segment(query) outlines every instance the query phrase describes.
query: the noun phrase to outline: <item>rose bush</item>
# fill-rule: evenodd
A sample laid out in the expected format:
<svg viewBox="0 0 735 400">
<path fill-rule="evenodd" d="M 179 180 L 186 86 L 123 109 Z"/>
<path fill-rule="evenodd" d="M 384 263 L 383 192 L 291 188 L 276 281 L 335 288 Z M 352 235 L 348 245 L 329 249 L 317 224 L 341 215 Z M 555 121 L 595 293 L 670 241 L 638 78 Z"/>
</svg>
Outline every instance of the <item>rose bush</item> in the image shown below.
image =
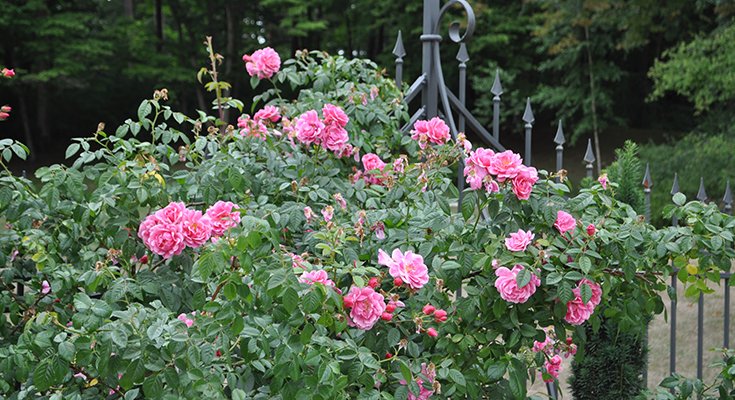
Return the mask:
<svg viewBox="0 0 735 400">
<path fill-rule="evenodd" d="M 266 78 L 277 84 L 254 101 L 270 101 L 236 128 L 202 112 L 194 119 L 166 107 L 160 93 L 139 105 L 137 120 L 128 120 L 113 133 L 100 128 L 92 137 L 77 139 L 66 152 L 73 166 L 56 165 L 39 169 L 34 182 L 5 173 L 0 179 L 0 257 L 4 313 L 0 319 L 0 394 L 20 398 L 253 398 L 525 398 L 527 379 L 553 380 L 560 368 L 559 357 L 577 346 L 583 351 L 584 323 L 600 325 L 595 308 L 604 301 L 607 315 L 624 327 L 638 324 L 640 315 L 664 310 L 658 294 L 671 270 L 698 259 L 698 268 L 680 268 L 679 277 L 694 297 L 731 265 L 735 220 L 712 207 L 675 197 L 681 227 L 657 230 L 612 196 L 616 182 L 596 185 L 569 199 L 569 184 L 555 182 L 552 175 L 523 165 L 518 154 L 475 148 L 462 137 L 450 142 L 442 120 L 420 121 L 414 128 L 415 140 L 397 131 L 405 114 L 398 91 L 373 68 L 318 53 L 315 60 L 302 53 L 276 73 L 271 55 L 260 66 L 255 54 L 248 59 L 255 84 Z M 458 195 L 451 172 L 460 158 L 467 158 L 465 177 L 470 185 L 457 209 L 451 204 Z M 303 89 L 294 103 L 282 100 L 284 82 Z M 16 284 L 27 286 L 24 295 L 16 295 Z"/>
</svg>

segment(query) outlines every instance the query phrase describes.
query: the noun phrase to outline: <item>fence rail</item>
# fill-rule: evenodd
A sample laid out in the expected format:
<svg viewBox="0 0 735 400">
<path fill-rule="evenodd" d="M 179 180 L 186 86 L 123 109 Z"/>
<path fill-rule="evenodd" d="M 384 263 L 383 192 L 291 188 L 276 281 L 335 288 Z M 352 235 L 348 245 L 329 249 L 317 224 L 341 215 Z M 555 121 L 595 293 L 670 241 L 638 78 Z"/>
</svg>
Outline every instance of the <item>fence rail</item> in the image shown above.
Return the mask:
<svg viewBox="0 0 735 400">
<path fill-rule="evenodd" d="M 443 117 L 448 124 L 453 138 L 468 128 L 486 145 L 497 151 L 504 151 L 505 147 L 501 144 L 499 126 L 502 95 L 504 91 L 498 69 L 490 91 L 493 95 L 492 133 L 475 118 L 466 106 L 466 87 L 469 57 L 466 45 L 475 29 L 475 17 L 470 4 L 464 0 L 449 0 L 440 8 L 440 0 L 424 0 L 423 33 L 420 37 L 422 44 L 422 74 L 406 89 L 404 101 L 408 104 L 420 98 L 421 103 L 401 131 L 408 132 L 416 121 L 423 118 L 428 119 L 438 116 Z M 453 21 L 448 30 L 451 41 L 460 46 L 456 57 L 459 75 L 458 96 L 453 93 L 444 82 L 439 48 L 442 37 L 439 29 L 441 19 L 450 8 L 459 5 L 466 14 L 465 33 L 461 36 L 459 23 Z M 526 165 L 532 165 L 533 125 L 535 120 L 529 97 L 522 118 L 524 133 L 524 158 Z M 700 294 L 697 309 L 697 378 L 702 378 L 704 350 L 703 346 L 704 330 L 704 296 Z M 720 273 L 720 280 L 724 287 L 723 347 L 729 347 L 730 311 L 730 287 L 731 273 Z M 669 323 L 670 337 L 669 372 L 676 373 L 676 362 L 677 296 L 670 298 L 671 316 Z M 566 142 L 562 121 L 559 120 L 556 134 L 553 139 L 557 171 L 564 169 L 564 146 Z M 654 185 L 648 164 L 641 183 L 644 196 L 644 217 L 648 223 L 651 218 L 651 196 Z M 396 71 L 396 83 L 400 88 L 403 83 L 403 63 L 406 55 L 402 35 L 399 30 L 394 50 Z M 588 139 L 586 151 L 583 158 L 587 178 L 594 178 L 594 164 L 596 160 L 592 145 L 592 140 Z M 728 180 L 722 202 L 722 212 L 732 215 L 732 193 Z M 709 201 L 702 177 L 696 199 L 704 203 Z M 460 193 L 460 203 L 463 184 L 463 165 L 460 161 L 458 172 L 458 185 Z M 557 387 L 553 384 L 546 384 L 550 398 L 557 399 Z M 677 279 L 676 270 L 671 277 L 670 289 L 676 295 Z M 671 196 L 679 192 L 678 177 L 675 173 Z M 643 372 L 644 383 L 647 387 L 647 367 Z M 672 221 L 672 226 L 679 226 L 675 216 Z M 455 124 L 454 113 L 459 123 Z"/>
</svg>

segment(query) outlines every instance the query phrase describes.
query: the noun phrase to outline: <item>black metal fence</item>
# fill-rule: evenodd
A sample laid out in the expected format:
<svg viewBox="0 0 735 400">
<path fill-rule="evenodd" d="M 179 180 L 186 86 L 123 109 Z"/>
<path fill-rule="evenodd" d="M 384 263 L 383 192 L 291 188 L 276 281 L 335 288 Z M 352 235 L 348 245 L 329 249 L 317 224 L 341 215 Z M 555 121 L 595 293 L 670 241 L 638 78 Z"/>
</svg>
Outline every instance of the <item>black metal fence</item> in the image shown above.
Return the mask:
<svg viewBox="0 0 735 400">
<path fill-rule="evenodd" d="M 504 151 L 505 147 L 501 144 L 499 127 L 501 104 L 501 96 L 504 92 L 498 70 L 490 91 L 493 95 L 492 133 L 483 126 L 466 107 L 467 62 L 470 60 L 466 44 L 475 30 L 475 15 L 469 3 L 464 0 L 450 0 L 440 7 L 440 0 L 424 0 L 422 46 L 422 73 L 405 91 L 404 101 L 408 104 L 421 99 L 407 124 L 401 129 L 406 134 L 416 121 L 440 116 L 446 121 L 455 140 L 459 133 L 473 132 L 487 146 L 497 151 Z M 448 35 L 452 42 L 459 45 L 456 58 L 459 78 L 457 96 L 452 92 L 444 81 L 439 48 L 442 37 L 440 33 L 440 21 L 451 7 L 462 8 L 466 15 L 463 33 L 458 22 L 452 22 L 449 26 Z M 697 308 L 697 341 L 696 374 L 699 379 L 703 377 L 704 340 L 704 296 L 700 295 Z M 522 118 L 525 136 L 524 149 L 524 159 L 526 166 L 531 164 L 534 117 L 530 100 L 528 98 Z M 720 273 L 720 280 L 724 287 L 723 347 L 729 348 L 730 320 L 730 285 L 731 273 Z M 669 322 L 670 338 L 669 373 L 676 373 L 676 361 L 677 299 L 675 295 L 670 301 L 670 318 Z M 394 50 L 396 71 L 395 79 L 399 88 L 403 82 L 403 67 L 405 52 L 402 35 L 399 30 Z M 564 146 L 566 142 L 561 119 L 553 140 L 556 156 L 556 171 L 564 169 Z M 646 220 L 651 221 L 651 195 L 654 185 L 647 164 L 642 183 L 645 205 L 644 211 Z M 595 155 L 592 148 L 592 142 L 589 138 L 583 159 L 587 177 L 592 178 L 594 174 Z M 728 180 L 722 202 L 722 212 L 732 215 L 732 194 Z M 710 202 L 702 178 L 696 199 L 702 202 Z M 461 194 L 464 184 L 462 171 L 464 166 L 460 163 L 458 173 L 458 186 Z M 671 293 L 677 293 L 677 278 L 675 272 L 671 277 Z M 556 387 L 548 383 L 547 388 L 550 397 L 556 399 Z M 675 174 L 671 196 L 679 192 L 678 178 Z M 648 383 L 647 370 L 643 370 L 644 383 Z M 674 218 L 671 225 L 678 226 L 678 221 Z M 455 113 L 458 119 L 455 125 Z"/>
</svg>

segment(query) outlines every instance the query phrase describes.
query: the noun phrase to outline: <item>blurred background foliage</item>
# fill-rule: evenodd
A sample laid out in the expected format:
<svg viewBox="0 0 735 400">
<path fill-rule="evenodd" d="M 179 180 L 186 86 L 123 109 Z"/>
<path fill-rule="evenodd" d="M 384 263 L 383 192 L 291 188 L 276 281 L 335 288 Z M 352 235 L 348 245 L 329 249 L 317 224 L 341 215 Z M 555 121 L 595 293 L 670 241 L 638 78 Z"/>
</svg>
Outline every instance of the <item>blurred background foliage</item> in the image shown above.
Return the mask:
<svg viewBox="0 0 735 400">
<path fill-rule="evenodd" d="M 558 120 L 563 118 L 569 146 L 567 166 L 573 178 L 583 175 L 582 154 L 588 138 L 599 136 L 601 159 L 597 169 L 607 167 L 615 158 L 614 150 L 629 139 L 639 143 L 642 162 L 650 162 L 654 181 L 654 203 L 666 201 L 674 171 L 679 173 L 682 190 L 693 197 L 702 174 L 713 199 L 724 191 L 724 181 L 733 177 L 735 98 L 735 0 L 476 0 L 471 2 L 479 21 L 470 44 L 468 104 L 478 118 L 489 127 L 492 117 L 492 95 L 489 90 L 498 69 L 505 89 L 502 99 L 501 141 L 508 147 L 521 150 L 523 125 L 520 120 L 526 97 L 531 97 L 536 119 L 534 126 L 534 160 L 541 168 L 553 168 L 553 137 Z M 70 138 L 93 132 L 101 120 L 115 127 L 157 88 L 168 87 L 173 106 L 189 114 L 210 106 L 211 98 L 195 83 L 195 73 L 206 61 L 203 38 L 212 35 L 216 49 L 224 56 L 221 78 L 234 84 L 230 94 L 247 102 L 253 95 L 240 56 L 263 46 L 273 46 L 285 60 L 301 49 L 319 49 L 350 58 L 370 58 L 385 68 L 385 73 L 392 76 L 394 57 L 391 53 L 398 30 L 402 31 L 406 50 L 404 80 L 409 84 L 421 69 L 420 41 L 422 1 L 410 0 L 167 0 L 4 0 L 0 14 L 0 65 L 15 69 L 17 77 L 0 81 L 0 102 L 14 106 L 11 118 L 0 125 L 0 137 L 18 138 L 30 146 L 34 163 L 15 166 L 16 171 L 60 161 Z M 451 87 L 457 87 L 456 46 L 443 44 L 445 79 Z M 234 123 L 238 115 L 227 114 L 228 122 Z"/>
</svg>

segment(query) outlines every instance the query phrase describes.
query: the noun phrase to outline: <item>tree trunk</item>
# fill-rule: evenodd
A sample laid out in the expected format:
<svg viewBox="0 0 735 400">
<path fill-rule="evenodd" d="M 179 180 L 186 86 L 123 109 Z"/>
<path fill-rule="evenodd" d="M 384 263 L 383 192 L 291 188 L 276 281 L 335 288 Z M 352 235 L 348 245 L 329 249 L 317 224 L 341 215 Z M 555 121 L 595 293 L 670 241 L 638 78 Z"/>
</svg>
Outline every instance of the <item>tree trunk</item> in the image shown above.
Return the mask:
<svg viewBox="0 0 735 400">
<path fill-rule="evenodd" d="M 163 30 L 163 21 L 162 4 L 162 0 L 155 0 L 155 26 L 157 41 L 156 45 L 156 49 L 158 52 L 162 51 L 163 41 L 164 41 Z"/>
<path fill-rule="evenodd" d="M 51 133 L 48 121 L 48 86 L 46 82 L 40 82 L 37 87 L 37 123 L 41 138 L 45 141 L 50 140 Z"/>
<path fill-rule="evenodd" d="M 134 0 L 124 0 L 123 3 L 124 14 L 127 18 L 134 19 Z"/>
<path fill-rule="evenodd" d="M 28 108 L 27 104 L 26 95 L 24 91 L 20 89 L 18 98 L 22 125 L 23 125 L 24 135 L 24 143 L 28 148 L 30 152 L 29 160 L 34 160 L 36 159 L 34 142 L 28 114 Z"/>
<path fill-rule="evenodd" d="M 599 132 L 596 105 L 596 95 L 595 82 L 593 72 L 593 63 L 590 46 L 590 40 L 589 27 L 585 26 L 584 28 L 586 44 L 586 50 L 588 67 L 591 105 L 592 116 L 593 120 L 593 139 L 595 148 L 597 167 L 598 174 L 601 174 L 601 167 L 602 163 L 601 158 L 599 138 Z"/>
</svg>

